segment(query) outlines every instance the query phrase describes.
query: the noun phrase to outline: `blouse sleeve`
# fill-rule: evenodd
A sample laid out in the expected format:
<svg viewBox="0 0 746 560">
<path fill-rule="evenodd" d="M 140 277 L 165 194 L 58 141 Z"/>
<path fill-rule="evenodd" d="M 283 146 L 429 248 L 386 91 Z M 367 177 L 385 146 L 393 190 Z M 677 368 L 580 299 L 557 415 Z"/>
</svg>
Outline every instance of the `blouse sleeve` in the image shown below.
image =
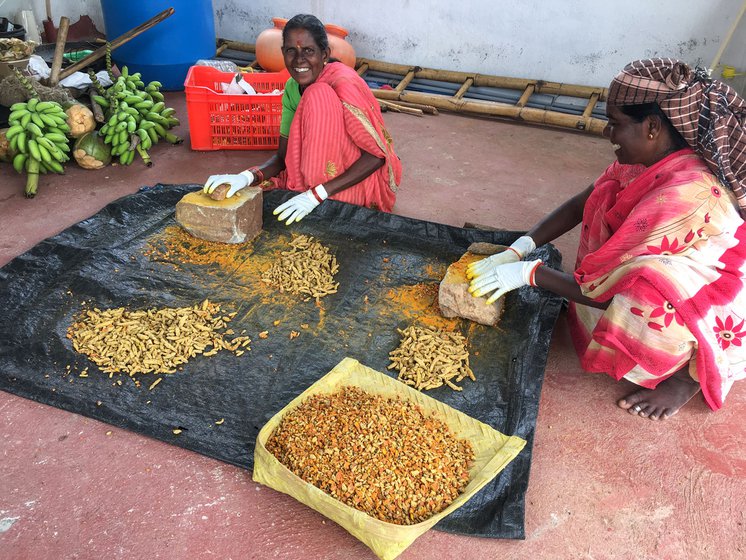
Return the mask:
<svg viewBox="0 0 746 560">
<path fill-rule="evenodd" d="M 300 93 L 298 85 L 294 79 L 290 78 L 287 82 L 282 97 L 282 109 L 280 129 L 280 136 L 287 138 L 289 135 L 291 125 L 297 108 L 300 101 Z"/>
</svg>

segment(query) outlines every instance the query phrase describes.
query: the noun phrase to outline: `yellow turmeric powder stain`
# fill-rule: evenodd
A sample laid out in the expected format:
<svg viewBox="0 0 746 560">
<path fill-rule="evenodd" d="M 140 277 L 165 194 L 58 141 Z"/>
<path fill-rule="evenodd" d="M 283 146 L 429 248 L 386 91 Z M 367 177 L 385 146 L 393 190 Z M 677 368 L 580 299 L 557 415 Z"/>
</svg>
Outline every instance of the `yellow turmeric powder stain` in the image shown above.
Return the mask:
<svg viewBox="0 0 746 560">
<path fill-rule="evenodd" d="M 435 283 L 419 283 L 389 289 L 385 297 L 393 304 L 381 312 L 397 315 L 401 318 L 415 321 L 419 324 L 436 328 L 441 328 L 452 330 L 458 325 L 459 320 L 446 318 L 441 315 L 438 303 L 438 291 L 439 285 Z"/>
<path fill-rule="evenodd" d="M 323 302 L 303 302 L 303 298 L 288 292 L 280 292 L 274 287 L 261 280 L 262 274 L 270 268 L 281 252 L 289 250 L 292 234 L 270 234 L 265 231 L 249 243 L 229 244 L 207 241 L 194 237 L 179 226 L 172 225 L 149 238 L 142 253 L 151 261 L 171 267 L 179 272 L 190 273 L 195 277 L 195 281 L 210 291 L 218 289 L 223 297 L 236 300 L 239 306 L 239 313 L 235 320 L 240 324 L 246 321 L 254 304 L 268 307 L 270 315 L 267 319 L 292 321 L 294 307 L 302 303 L 308 305 L 312 304 L 318 315 L 313 331 L 319 332 L 325 327 L 327 311 Z"/>
<path fill-rule="evenodd" d="M 219 289 L 224 297 L 266 305 L 274 304 L 289 310 L 299 302 L 299 297 L 287 292 L 283 293 L 261 280 L 263 272 L 269 269 L 281 252 L 288 249 L 291 239 L 290 235 L 273 235 L 263 232 L 251 242 L 238 244 L 229 244 L 207 241 L 194 237 L 179 226 L 168 226 L 161 232 L 153 236 L 147 241 L 143 253 L 149 260 L 169 266 L 181 272 L 191 272 L 195 277 L 195 281 L 209 290 Z M 259 252 L 257 246 L 262 247 Z"/>
<path fill-rule="evenodd" d="M 262 233 L 251 242 L 239 244 L 225 244 L 198 239 L 175 224 L 150 237 L 142 253 L 150 260 L 193 275 L 208 290 L 220 289 L 222 296 L 236 300 L 239 306 L 239 313 L 235 320 L 239 324 L 246 320 L 254 305 L 267 306 L 272 320 L 294 321 L 294 307 L 302 301 L 296 295 L 278 292 L 275 288 L 261 281 L 262 273 L 268 269 L 281 252 L 289 249 L 291 235 Z M 441 315 L 438 303 L 439 284 L 446 272 L 449 263 L 431 262 L 424 265 L 422 282 L 388 288 L 389 266 L 382 270 L 381 281 L 372 283 L 383 288 L 372 288 L 367 299 L 361 302 L 361 308 L 366 311 L 370 308 L 378 317 L 377 325 L 389 325 L 393 331 L 403 322 L 452 331 L 462 331 L 467 337 L 475 325 L 458 318 L 446 318 Z M 328 312 L 323 302 L 308 302 L 318 311 L 318 318 L 312 331 L 321 332 L 326 326 Z M 282 315 L 274 315 L 281 309 Z"/>
</svg>

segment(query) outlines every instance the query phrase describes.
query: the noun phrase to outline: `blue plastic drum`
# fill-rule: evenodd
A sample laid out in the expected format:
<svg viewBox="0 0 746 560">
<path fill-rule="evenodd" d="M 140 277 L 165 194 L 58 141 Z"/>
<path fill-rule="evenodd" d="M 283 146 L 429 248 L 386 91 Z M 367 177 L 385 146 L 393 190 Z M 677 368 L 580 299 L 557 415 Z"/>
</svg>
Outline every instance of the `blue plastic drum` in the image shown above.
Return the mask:
<svg viewBox="0 0 746 560">
<path fill-rule="evenodd" d="M 130 74 L 140 72 L 145 83 L 156 80 L 163 84 L 163 89 L 173 91 L 182 90 L 188 69 L 199 59 L 214 57 L 216 49 L 213 5 L 211 0 L 101 0 L 107 38 L 110 42 L 170 7 L 174 8 L 174 14 L 123 45 L 112 51 L 112 58 L 119 67 L 127 66 Z"/>
</svg>

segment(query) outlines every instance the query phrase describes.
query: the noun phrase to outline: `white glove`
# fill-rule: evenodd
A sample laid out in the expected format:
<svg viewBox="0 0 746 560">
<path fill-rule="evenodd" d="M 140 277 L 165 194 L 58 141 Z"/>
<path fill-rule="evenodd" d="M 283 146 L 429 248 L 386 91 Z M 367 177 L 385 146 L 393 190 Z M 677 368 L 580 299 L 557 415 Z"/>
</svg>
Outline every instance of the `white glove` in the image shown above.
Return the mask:
<svg viewBox="0 0 746 560">
<path fill-rule="evenodd" d="M 509 248 L 502 252 L 488 257 L 472 263 L 467 268 L 466 275 L 468 279 L 476 279 L 483 274 L 488 272 L 499 265 L 518 261 L 537 248 L 531 236 L 522 236 L 515 241 Z"/>
<path fill-rule="evenodd" d="M 278 221 L 285 221 L 287 217 L 286 225 L 289 225 L 300 220 L 316 208 L 320 203 L 329 197 L 323 185 L 319 185 L 291 198 L 276 208 L 273 212 L 274 215 L 278 215 Z"/>
<path fill-rule="evenodd" d="M 470 284 L 469 291 L 473 296 L 478 297 L 495 291 L 485 302 L 489 305 L 508 292 L 527 285 L 536 286 L 534 277 L 536 269 L 543 264 L 541 260 L 531 261 L 522 261 L 509 263 L 496 266 L 489 272 L 473 279 Z"/>
<path fill-rule="evenodd" d="M 227 183 L 230 187 L 226 194 L 226 198 L 230 198 L 237 192 L 247 186 L 252 184 L 255 178 L 251 171 L 246 170 L 238 174 L 231 174 L 211 175 L 204 184 L 203 191 L 206 194 L 211 194 L 219 185 Z"/>
</svg>

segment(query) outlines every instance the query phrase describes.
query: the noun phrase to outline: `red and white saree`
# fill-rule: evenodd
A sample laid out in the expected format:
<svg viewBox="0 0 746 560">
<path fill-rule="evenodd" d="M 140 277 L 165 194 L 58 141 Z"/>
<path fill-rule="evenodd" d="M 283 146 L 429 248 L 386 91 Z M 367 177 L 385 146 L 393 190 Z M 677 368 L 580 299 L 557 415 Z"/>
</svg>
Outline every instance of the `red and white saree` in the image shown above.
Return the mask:
<svg viewBox="0 0 746 560">
<path fill-rule="evenodd" d="M 649 167 L 612 164 L 594 185 L 594 189 L 585 206 L 575 276 L 584 294 L 597 301 L 612 301 L 606 311 L 572 303 L 568 321 L 583 368 L 591 372 L 605 372 L 618 379 L 624 378 L 651 389 L 687 364 L 691 376 L 700 383 L 705 400 L 712 409 L 719 409 L 734 381 L 746 377 L 746 227 L 737 210 L 732 193 L 723 187 L 694 152 L 685 148 Z"/>
</svg>

